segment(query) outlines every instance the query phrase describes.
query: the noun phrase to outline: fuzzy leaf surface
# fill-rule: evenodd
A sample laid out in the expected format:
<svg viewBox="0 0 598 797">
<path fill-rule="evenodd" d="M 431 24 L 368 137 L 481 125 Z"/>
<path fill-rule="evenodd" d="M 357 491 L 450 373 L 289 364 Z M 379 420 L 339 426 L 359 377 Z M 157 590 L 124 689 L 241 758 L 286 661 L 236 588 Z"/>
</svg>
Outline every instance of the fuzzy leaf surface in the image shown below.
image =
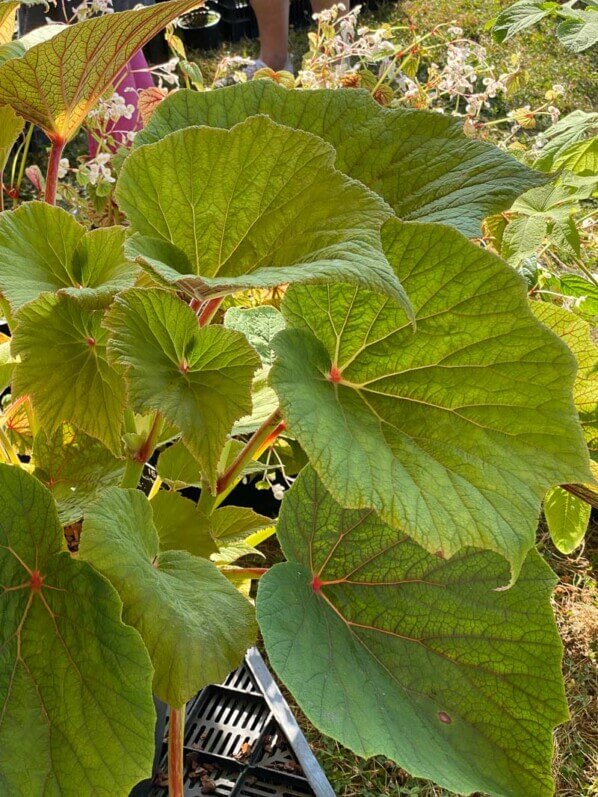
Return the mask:
<svg viewBox="0 0 598 797">
<path fill-rule="evenodd" d="M 121 453 L 121 431 L 126 400 L 124 379 L 107 360 L 106 349 L 108 333 L 102 326 L 103 314 L 102 310 L 89 310 L 72 297 L 45 294 L 21 309 L 12 342 L 12 353 L 22 359 L 14 368 L 14 395 L 29 395 L 41 427 L 51 436 L 64 421 L 70 423 L 89 435 L 101 441 L 118 457 Z"/>
<path fill-rule="evenodd" d="M 508 207 L 517 196 L 527 189 L 542 183 L 545 179 L 495 147 L 465 137 L 461 127 L 447 116 L 430 112 L 384 109 L 372 99 L 368 91 L 354 90 L 289 91 L 268 80 L 257 80 L 213 92 L 178 91 L 169 96 L 155 111 L 148 125 L 136 138 L 135 145 L 153 142 L 176 130 L 193 125 L 205 125 L 228 128 L 255 114 L 267 114 L 276 122 L 313 133 L 332 144 L 336 151 L 336 167 L 381 195 L 402 219 L 441 222 L 455 227 L 468 236 L 479 236 L 482 218 Z"/>
<path fill-rule="evenodd" d="M 201 4 L 200 0 L 172 0 L 143 9 L 99 16 L 68 27 L 47 41 L 33 47 L 20 58 L 13 58 L 0 66 L 0 104 L 10 104 L 18 114 L 42 128 L 51 139 L 69 141 L 100 97 L 104 94 L 118 74 L 136 52 L 173 19 Z"/>
<path fill-rule="evenodd" d="M 362 285 L 386 294 L 408 307 L 407 299 L 379 244 L 381 226 L 393 212 L 376 194 L 337 171 L 334 166 L 334 151 L 330 145 L 310 134 L 279 125 L 262 116 L 251 118 L 229 130 L 202 127 L 179 130 L 158 143 L 137 149 L 126 159 L 116 188 L 118 201 L 138 235 L 127 241 L 127 254 L 168 284 L 203 298 L 249 288 L 272 287 L 283 283 L 343 281 Z"/>
<path fill-rule="evenodd" d="M 122 604 L 114 588 L 85 562 L 74 559 L 68 554 L 52 497 L 40 482 L 20 469 L 0 464 L 0 634 L 3 648 L 0 658 L 0 701 L 3 708 L 0 723 L 0 792 L 7 796 L 37 797 L 41 795 L 127 795 L 136 782 L 150 775 L 154 750 L 154 710 L 151 691 L 152 667 L 139 633 L 121 621 Z"/>
<path fill-rule="evenodd" d="M 449 790 L 466 794 L 479 791 L 500 797 L 551 797 L 554 786 L 551 775 L 552 729 L 568 717 L 560 669 L 562 649 L 549 601 L 556 578 L 535 550 L 528 555 L 517 583 L 507 591 L 496 591 L 510 578 L 505 560 L 491 552 L 469 549 L 446 561 L 428 553 L 409 538 L 384 524 L 371 510 L 345 510 L 334 501 L 310 467 L 298 477 L 283 505 L 277 532 L 288 562 L 275 565 L 260 581 L 257 600 L 258 620 L 271 664 L 312 723 L 363 757 L 385 755 L 416 776 L 431 778 Z"/>
<path fill-rule="evenodd" d="M 140 491 L 109 488 L 87 513 L 81 538 L 79 554 L 110 580 L 120 595 L 124 605 L 123 618 L 138 629 L 147 647 L 155 669 L 154 690 L 158 697 L 174 707 L 180 707 L 201 688 L 211 683 L 219 683 L 240 663 L 246 651 L 254 643 L 256 631 L 253 608 L 227 580 L 210 561 L 183 551 L 160 551 L 158 533 L 153 521 L 151 504 Z"/>
<path fill-rule="evenodd" d="M 32 201 L 21 205 L 17 210 L 5 212 L 0 218 L 0 289 L 14 312 L 44 292 L 64 294 L 71 296 L 92 309 L 108 305 L 115 293 L 133 285 L 139 269 L 124 258 L 125 229 L 120 227 L 99 228 L 89 232 L 64 210 L 43 202 Z"/>
<path fill-rule="evenodd" d="M 35 468 L 33 474 L 47 486 L 57 504 L 59 517 L 62 524 L 69 524 L 81 519 L 88 505 L 94 501 L 103 489 L 120 484 L 124 474 L 125 462 L 117 458 L 101 442 L 82 433 L 74 431 L 63 425 L 50 436 L 41 431 L 35 436 L 32 455 Z"/>
<path fill-rule="evenodd" d="M 589 481 L 587 452 L 571 396 L 576 364 L 567 348 L 535 319 L 528 307 L 523 281 L 503 262 L 444 226 L 393 222 L 383 231 L 386 249 L 410 295 L 418 324 L 414 333 L 403 312 L 381 297 L 345 286 L 290 288 L 282 306 L 288 328 L 273 341 L 278 356 L 270 378 L 280 400 L 282 415 L 329 490 L 344 507 L 375 509 L 389 525 L 404 531 L 430 552 L 442 551 L 447 558 L 466 546 L 492 549 L 510 560 L 514 579 L 534 541 L 541 500 L 549 487 L 571 481 Z"/>
<path fill-rule="evenodd" d="M 251 385 L 253 374 L 259 364 L 259 358 L 242 334 L 219 326 L 198 327 L 197 318 L 190 307 L 173 294 L 161 289 L 133 289 L 118 295 L 106 321 L 111 331 L 110 350 L 113 357 L 126 368 L 130 399 L 138 412 L 159 411 L 166 420 L 181 431 L 183 441 L 198 461 L 202 473 L 210 483 L 214 483 L 218 461 L 227 437 L 235 421 L 251 411 Z"/>
</svg>

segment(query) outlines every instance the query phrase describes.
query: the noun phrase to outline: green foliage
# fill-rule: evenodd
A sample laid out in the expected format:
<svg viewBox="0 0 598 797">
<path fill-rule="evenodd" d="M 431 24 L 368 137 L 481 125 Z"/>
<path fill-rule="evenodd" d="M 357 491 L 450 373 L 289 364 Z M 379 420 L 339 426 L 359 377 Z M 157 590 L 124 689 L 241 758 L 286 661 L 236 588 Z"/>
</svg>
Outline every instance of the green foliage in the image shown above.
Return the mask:
<svg viewBox="0 0 598 797">
<path fill-rule="evenodd" d="M 575 550 L 581 543 L 585 535 L 591 512 L 591 508 L 589 504 L 560 487 L 555 487 L 546 494 L 544 501 L 544 514 L 550 535 L 557 549 L 563 553 L 568 554 Z"/>
<path fill-rule="evenodd" d="M 158 532 L 153 522 L 151 505 L 140 491 L 111 488 L 87 511 L 79 554 L 112 582 L 123 602 L 123 619 L 138 629 L 149 651 L 154 667 L 154 692 L 163 700 L 176 707 L 181 706 L 205 685 L 223 680 L 241 661 L 248 647 L 254 642 L 256 630 L 250 605 L 209 561 L 182 550 L 161 550 Z"/>
<path fill-rule="evenodd" d="M 430 554 L 382 522 L 371 510 L 349 512 L 334 501 L 312 470 L 306 469 L 292 488 L 282 510 L 277 533 L 289 562 L 277 565 L 261 580 L 258 595 L 258 617 L 272 664 L 314 724 L 365 757 L 383 753 L 409 770 L 461 793 L 481 791 L 494 795 L 549 797 L 554 791 L 550 768 L 553 727 L 568 717 L 560 675 L 561 647 L 549 603 L 555 576 L 534 550 L 528 555 L 516 586 L 502 590 L 509 577 L 505 561 L 491 552 L 468 549 L 447 561 Z"/>
<path fill-rule="evenodd" d="M 501 12 L 494 21 L 492 31 L 497 41 L 503 43 L 517 34 L 546 18 L 561 20 L 556 28 L 556 35 L 561 44 L 570 51 L 578 53 L 590 48 L 598 42 L 598 8 L 593 0 L 584 1 L 581 8 L 576 8 L 577 0 L 561 3 L 542 0 L 520 0 Z"/>
<path fill-rule="evenodd" d="M 42 484 L 19 468 L 0 464 L 0 551 L 2 638 L 0 697 L 3 709 L 0 731 L 0 790 L 6 795 L 74 794 L 76 789 L 85 793 L 125 794 L 151 770 L 155 716 L 150 689 L 152 670 L 148 655 L 138 632 L 121 621 L 121 603 L 115 589 L 88 564 L 69 557 L 53 499 Z"/>
<path fill-rule="evenodd" d="M 596 452 L 595 355 L 583 320 L 528 306 L 523 282 L 510 266 L 462 235 L 477 236 L 482 218 L 515 205 L 492 226 L 513 263 L 524 270 L 530 237 L 580 256 L 578 217 L 595 190 L 591 118 L 573 118 L 548 134 L 539 174 L 487 143 L 468 139 L 448 115 L 381 108 L 366 91 L 289 91 L 268 80 L 210 92 L 178 91 L 158 106 L 130 156 L 117 155 L 117 192 L 109 186 L 90 231 L 78 203 L 66 210 L 33 201 L 0 215 L 0 291 L 12 338 L 0 338 L 0 384 L 9 388 L 0 418 L 0 476 L 0 566 L 4 643 L 0 682 L 6 712 L 0 726 L 0 792 L 126 795 L 136 780 L 149 774 L 153 733 L 152 691 L 176 708 L 237 665 L 258 633 L 250 585 L 265 569 L 239 563 L 274 532 L 274 521 L 248 508 L 222 504 L 239 482 L 253 476 L 278 499 L 303 467 L 282 511 L 281 542 L 289 560 L 264 575 L 258 594 L 260 627 L 273 664 L 315 723 L 363 755 L 382 753 L 452 789 L 540 797 L 550 793 L 551 731 L 566 715 L 559 669 L 560 649 L 550 611 L 551 573 L 531 549 L 543 496 L 547 520 L 563 549 L 578 543 L 584 510 L 554 511 L 557 484 L 587 501 L 595 497 L 585 443 Z M 0 98 L 52 138 L 49 200 L 60 151 L 129 57 L 162 24 L 195 3 L 179 0 L 140 11 L 91 19 L 27 50 L 17 47 L 0 68 Z M 580 275 L 543 273 L 536 280 L 542 299 L 547 281 Z M 576 381 L 573 355 L 541 321 L 567 340 L 580 365 Z M 555 185 L 548 171 L 568 169 Z"/>
<path fill-rule="evenodd" d="M 161 280 L 200 298 L 222 295 L 236 290 L 275 286 L 284 283 L 345 281 L 383 292 L 408 306 L 407 300 L 380 247 L 379 230 L 391 211 L 378 196 L 334 169 L 334 149 L 313 136 L 278 125 L 262 116 L 251 118 L 228 131 L 203 127 L 180 130 L 156 144 L 138 149 L 126 160 L 117 189 L 117 199 L 138 235 L 131 239 L 126 251 Z M 239 183 L 251 185 L 251 191 L 238 191 Z"/>
<path fill-rule="evenodd" d="M 478 235 L 480 222 L 486 216 L 507 207 L 523 190 L 541 184 L 542 179 L 509 156 L 486 144 L 467 139 L 451 119 L 439 114 L 382 109 L 366 91 L 328 91 L 308 92 L 288 91 L 268 80 L 259 80 L 214 92 L 179 91 L 169 96 L 154 112 L 148 125 L 136 139 L 136 145 L 154 142 L 175 131 L 193 125 L 208 124 L 213 127 L 230 128 L 254 114 L 266 113 L 276 122 L 313 133 L 335 146 L 337 168 L 360 181 L 381 195 L 402 219 L 441 222 L 454 226 L 469 236 Z"/>
<path fill-rule="evenodd" d="M 442 551 L 448 558 L 467 545 L 497 550 L 512 563 L 514 579 L 534 539 L 542 494 L 555 483 L 586 481 L 590 476 L 571 395 L 575 363 L 565 346 L 539 326 L 527 308 L 520 280 L 508 267 L 455 232 L 436 225 L 405 224 L 395 221 L 385 229 L 385 248 L 390 261 L 395 261 L 416 313 L 417 329 L 413 334 L 401 310 L 368 292 L 337 286 L 328 289 L 296 288 L 288 291 L 283 307 L 288 328 L 274 340 L 278 357 L 271 379 L 280 400 L 284 417 L 332 494 L 344 507 L 373 507 L 389 525 L 405 531 L 430 552 Z"/>
</svg>

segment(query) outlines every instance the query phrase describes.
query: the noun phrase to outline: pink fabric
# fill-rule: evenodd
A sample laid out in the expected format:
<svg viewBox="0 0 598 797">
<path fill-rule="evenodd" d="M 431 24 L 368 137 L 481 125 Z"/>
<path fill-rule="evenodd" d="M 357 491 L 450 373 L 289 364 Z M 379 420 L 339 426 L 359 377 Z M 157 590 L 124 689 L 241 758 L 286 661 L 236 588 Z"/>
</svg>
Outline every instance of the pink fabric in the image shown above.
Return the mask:
<svg viewBox="0 0 598 797">
<path fill-rule="evenodd" d="M 150 70 L 142 50 L 138 50 L 117 77 L 114 84 L 116 90 L 123 97 L 126 104 L 135 105 L 135 111 L 130 120 L 123 117 L 109 124 L 107 129 L 117 142 L 121 143 L 125 139 L 128 132 L 141 130 L 142 121 L 137 108 L 138 92 L 154 85 Z M 98 144 L 92 136 L 88 136 L 89 151 L 92 158 L 97 154 Z"/>
</svg>

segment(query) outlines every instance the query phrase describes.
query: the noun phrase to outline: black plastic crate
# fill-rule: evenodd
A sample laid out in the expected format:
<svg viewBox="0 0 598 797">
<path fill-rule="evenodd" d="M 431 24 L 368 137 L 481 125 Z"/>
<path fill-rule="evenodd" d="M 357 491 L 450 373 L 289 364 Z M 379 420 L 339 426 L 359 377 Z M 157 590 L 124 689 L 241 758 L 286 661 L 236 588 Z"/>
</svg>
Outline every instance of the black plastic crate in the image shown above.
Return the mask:
<svg viewBox="0 0 598 797">
<path fill-rule="evenodd" d="M 254 648 L 249 651 L 243 664 L 221 684 L 208 686 L 187 704 L 185 734 L 185 795 L 191 797 L 212 794 L 218 797 L 334 797 L 334 793 L 258 650 Z M 167 770 L 167 743 L 168 720 L 162 709 L 158 731 L 159 737 L 164 739 L 159 758 L 159 769 L 155 782 L 160 785 Z M 167 797 L 167 786 L 155 785 L 149 791 L 150 797 Z"/>
</svg>

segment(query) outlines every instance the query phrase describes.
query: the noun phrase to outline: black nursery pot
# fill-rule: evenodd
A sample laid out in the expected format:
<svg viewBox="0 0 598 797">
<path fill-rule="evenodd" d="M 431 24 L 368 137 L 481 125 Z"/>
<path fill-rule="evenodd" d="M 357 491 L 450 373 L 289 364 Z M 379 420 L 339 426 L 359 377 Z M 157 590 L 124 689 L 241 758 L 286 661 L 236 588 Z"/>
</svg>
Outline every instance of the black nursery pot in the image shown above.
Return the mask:
<svg viewBox="0 0 598 797">
<path fill-rule="evenodd" d="M 180 17 L 177 24 L 185 46 L 194 49 L 208 50 L 217 48 L 221 41 L 220 26 L 221 14 L 209 8 L 200 8 Z"/>
</svg>

